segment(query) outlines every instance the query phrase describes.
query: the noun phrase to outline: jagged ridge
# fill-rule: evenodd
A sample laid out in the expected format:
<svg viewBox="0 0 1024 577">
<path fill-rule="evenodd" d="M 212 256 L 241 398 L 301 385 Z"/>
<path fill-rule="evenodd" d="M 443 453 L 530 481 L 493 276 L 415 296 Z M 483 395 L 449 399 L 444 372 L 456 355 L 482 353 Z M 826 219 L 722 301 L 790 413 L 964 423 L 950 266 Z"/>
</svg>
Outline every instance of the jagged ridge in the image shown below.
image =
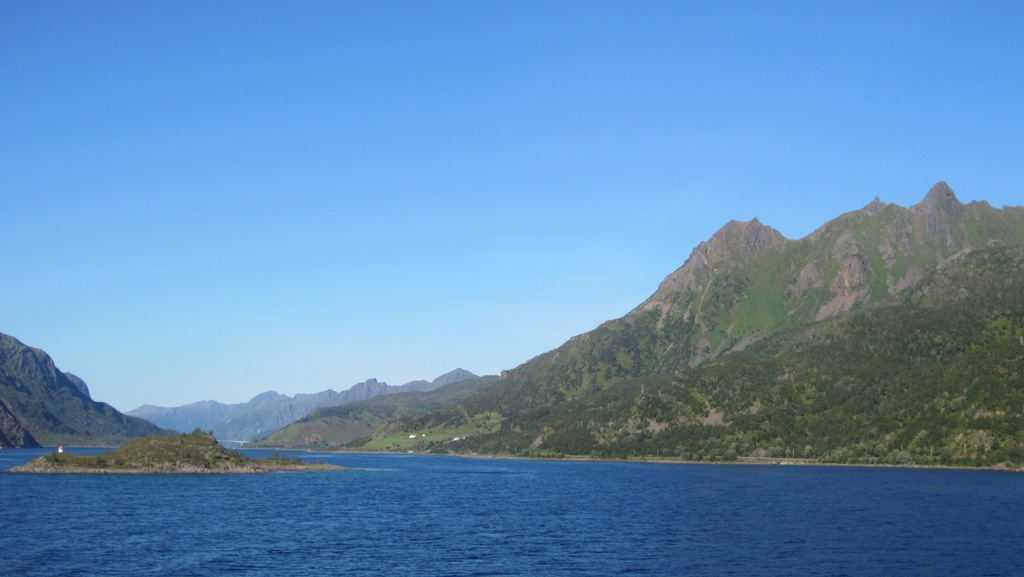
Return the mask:
<svg viewBox="0 0 1024 577">
<path fill-rule="evenodd" d="M 269 391 L 256 396 L 246 403 L 226 404 L 208 400 L 172 408 L 145 405 L 128 412 L 129 415 L 145 418 L 162 427 L 182 432 L 190 431 L 196 428 L 213 432 L 218 438 L 227 441 L 250 441 L 264 437 L 305 417 L 318 408 L 339 406 L 376 397 L 382 395 L 410 391 L 429 391 L 459 380 L 477 378 L 470 372 L 459 368 L 438 377 L 432 381 L 415 381 L 399 386 L 392 386 L 372 378 L 356 384 L 344 391 L 338 392 L 330 389 L 314 394 L 298 394 L 293 397 Z"/>
</svg>

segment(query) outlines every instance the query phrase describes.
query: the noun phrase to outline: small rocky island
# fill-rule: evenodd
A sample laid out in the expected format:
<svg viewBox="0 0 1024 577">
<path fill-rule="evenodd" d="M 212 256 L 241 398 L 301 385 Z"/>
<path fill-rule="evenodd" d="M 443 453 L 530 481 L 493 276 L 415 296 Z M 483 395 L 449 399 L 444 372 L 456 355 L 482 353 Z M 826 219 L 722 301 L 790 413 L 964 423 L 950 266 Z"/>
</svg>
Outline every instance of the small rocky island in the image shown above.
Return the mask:
<svg viewBox="0 0 1024 577">
<path fill-rule="evenodd" d="M 283 471 L 322 470 L 346 470 L 334 465 L 307 463 L 295 457 L 273 456 L 269 458 L 254 459 L 220 445 L 212 435 L 198 430 L 179 436 L 148 436 L 132 440 L 115 450 L 98 455 L 77 455 L 56 452 L 39 457 L 24 465 L 7 470 L 12 473 L 79 474 L 127 473 L 142 474 L 247 474 Z"/>
</svg>

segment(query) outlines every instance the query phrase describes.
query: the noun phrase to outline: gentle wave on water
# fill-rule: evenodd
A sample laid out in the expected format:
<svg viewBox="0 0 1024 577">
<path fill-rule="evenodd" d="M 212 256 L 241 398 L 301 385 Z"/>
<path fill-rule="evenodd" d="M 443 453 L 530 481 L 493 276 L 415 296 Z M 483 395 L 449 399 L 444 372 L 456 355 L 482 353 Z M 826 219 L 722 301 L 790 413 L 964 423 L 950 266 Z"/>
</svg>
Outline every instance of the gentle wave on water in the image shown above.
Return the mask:
<svg viewBox="0 0 1024 577">
<path fill-rule="evenodd" d="M 499 575 L 924 575 L 1015 575 L 1023 558 L 1018 545 L 1024 541 L 1024 475 L 984 471 L 648 464 L 472 459 L 412 455 L 298 454 L 304 458 L 352 467 L 353 471 L 214 476 L 76 476 L 0 475 L 0 564 L 5 574 L 53 577 L 63 575 L 287 576 L 332 574 L 446 576 Z M 32 452 L 0 451 L 0 468 L 24 462 Z"/>
</svg>

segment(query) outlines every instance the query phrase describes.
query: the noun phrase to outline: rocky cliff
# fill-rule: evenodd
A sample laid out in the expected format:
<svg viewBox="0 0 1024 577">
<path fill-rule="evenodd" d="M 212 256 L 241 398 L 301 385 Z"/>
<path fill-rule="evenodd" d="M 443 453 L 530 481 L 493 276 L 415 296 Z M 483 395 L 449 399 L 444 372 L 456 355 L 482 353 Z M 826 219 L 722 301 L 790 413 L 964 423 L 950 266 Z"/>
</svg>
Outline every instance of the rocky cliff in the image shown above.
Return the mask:
<svg viewBox="0 0 1024 577">
<path fill-rule="evenodd" d="M 0 334 L 0 442 L 5 446 L 26 446 L 68 444 L 87 446 L 101 446 L 118 444 L 130 438 L 161 433 L 160 429 L 145 420 L 124 415 L 109 405 L 91 400 L 85 382 L 59 370 L 50 356 L 40 349 L 29 347 L 9 335 Z"/>
</svg>

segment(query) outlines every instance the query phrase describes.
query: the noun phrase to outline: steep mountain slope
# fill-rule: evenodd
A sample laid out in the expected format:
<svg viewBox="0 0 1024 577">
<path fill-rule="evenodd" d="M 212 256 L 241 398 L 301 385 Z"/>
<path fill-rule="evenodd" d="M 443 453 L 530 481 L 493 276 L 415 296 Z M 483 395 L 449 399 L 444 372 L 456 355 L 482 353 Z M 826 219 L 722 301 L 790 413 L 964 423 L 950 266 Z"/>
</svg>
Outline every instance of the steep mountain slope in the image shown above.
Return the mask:
<svg viewBox="0 0 1024 577">
<path fill-rule="evenodd" d="M 53 361 L 44 351 L 26 346 L 12 336 L 0 334 L 0 443 L 4 446 L 29 446 L 66 444 L 85 446 L 100 446 L 118 444 L 130 438 L 163 433 L 157 426 L 142 419 L 126 416 L 107 404 L 94 401 L 88 396 L 88 388 L 82 380 L 58 370 Z"/>
<path fill-rule="evenodd" d="M 740 353 L 678 372 L 622 381 L 592 395 L 523 412 L 503 421 L 500 431 L 470 437 L 457 444 L 419 445 L 415 448 L 529 455 L 580 455 L 621 458 L 652 456 L 699 460 L 750 457 L 801 457 L 833 462 L 1024 466 L 1024 289 L 1024 246 L 975 249 L 949 260 L 904 297 L 767 338 Z M 450 426 L 455 408 L 398 423 L 419 437 Z"/>
<path fill-rule="evenodd" d="M 172 408 L 145 405 L 128 412 L 129 415 L 145 418 L 162 427 L 182 432 L 188 432 L 197 428 L 214 432 L 218 439 L 237 441 L 248 441 L 263 437 L 304 417 L 319 408 L 338 406 L 387 394 L 406 391 L 428 391 L 457 380 L 476 377 L 463 369 L 456 369 L 431 381 L 415 381 L 396 387 L 372 378 L 357 384 L 344 391 L 329 390 L 311 394 L 298 394 L 292 397 L 271 391 L 258 395 L 246 403 L 226 404 L 208 400 Z"/>
<path fill-rule="evenodd" d="M 409 391 L 379 396 L 366 400 L 335 407 L 320 408 L 309 415 L 255 443 L 251 446 L 296 449 L 337 449 L 352 441 L 369 435 L 380 425 L 386 421 L 446 407 L 477 391 L 491 386 L 498 380 L 497 376 L 463 378 L 429 391 Z M 458 377 L 464 377 L 472 373 L 465 372 Z"/>
<path fill-rule="evenodd" d="M 479 436 L 461 446 L 488 451 L 530 452 L 546 447 L 553 435 L 571 435 L 564 422 L 542 434 L 533 427 L 563 410 L 574 414 L 582 406 L 622 394 L 631 403 L 640 389 L 711 374 L 738 365 L 715 360 L 751 356 L 754 350 L 774 350 L 769 358 L 790 358 L 812 342 L 805 339 L 849 318 L 864 319 L 868 311 L 901 303 L 935 284 L 950 267 L 964 267 L 959 274 L 970 274 L 970 266 L 981 266 L 963 255 L 1024 244 L 1024 209 L 1012 206 L 997 210 L 984 203 L 961 204 L 945 183 L 939 183 L 914 207 L 904 208 L 875 200 L 862 210 L 842 215 L 800 241 L 788 240 L 758 221 L 730 223 L 706 242 L 699 244 L 681 268 L 669 275 L 649 299 L 623 318 L 609 322 L 502 375 L 500 383 L 470 397 L 448 410 L 402 421 L 391 428 L 411 432 L 450 428 L 465 415 L 492 423 L 497 413 L 503 424 L 502 432 Z M 696 386 L 683 385 L 690 397 L 665 413 L 715 423 L 725 417 Z M 614 427 L 595 435 L 606 446 L 625 432 Z M 736 375 L 735 396 L 754 386 Z M 918 314 L 895 308 L 881 319 Z M 947 315 L 951 312 L 933 306 L 926 315 Z M 834 354 L 829 348 L 818 348 L 817 358 Z M 863 357 L 850 357 L 848 363 L 871 363 Z M 771 374 L 766 365 L 757 365 L 756 371 Z M 883 381 L 896 375 L 874 374 Z M 633 393 L 622 393 L 626 385 L 632 386 Z M 979 296 L 990 287 L 978 286 Z M 983 309 L 985 300 L 972 306 Z"/>
<path fill-rule="evenodd" d="M 14 447 L 15 448 L 30 448 L 39 446 L 38 442 L 22 427 L 14 413 L 9 409 L 4 401 L 0 398 L 0 448 Z"/>
<path fill-rule="evenodd" d="M 1009 246 L 1024 243 L 1024 207 L 1009 207 L 997 211 L 985 203 L 961 204 L 945 183 L 935 184 L 922 202 L 908 209 L 875 200 L 864 209 L 840 216 L 800 241 L 788 240 L 758 221 L 730 223 L 695 248 L 682 267 L 668 276 L 650 298 L 621 319 L 610 321 L 506 373 L 501 384 L 490 390 L 478 409 L 494 408 L 505 414 L 595 392 L 618 381 L 695 366 L 745 348 L 770 335 L 826 319 L 894 297 L 921 283 L 928 266 L 939 263 L 964 250 L 996 244 Z"/>
</svg>

